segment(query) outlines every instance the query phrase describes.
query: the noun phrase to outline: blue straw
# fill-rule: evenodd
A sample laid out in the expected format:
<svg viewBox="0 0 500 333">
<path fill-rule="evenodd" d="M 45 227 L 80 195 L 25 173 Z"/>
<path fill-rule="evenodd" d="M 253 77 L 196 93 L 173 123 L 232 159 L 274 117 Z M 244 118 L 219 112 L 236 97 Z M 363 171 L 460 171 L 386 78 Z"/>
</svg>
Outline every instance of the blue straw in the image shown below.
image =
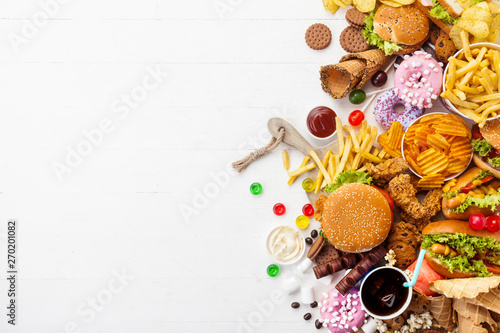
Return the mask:
<svg viewBox="0 0 500 333">
<path fill-rule="evenodd" d="M 419 272 L 425 255 L 426 251 L 425 249 L 421 249 L 419 255 L 418 259 L 412 278 L 411 282 L 404 282 L 403 285 L 405 287 L 412 287 L 416 284 Z"/>
</svg>

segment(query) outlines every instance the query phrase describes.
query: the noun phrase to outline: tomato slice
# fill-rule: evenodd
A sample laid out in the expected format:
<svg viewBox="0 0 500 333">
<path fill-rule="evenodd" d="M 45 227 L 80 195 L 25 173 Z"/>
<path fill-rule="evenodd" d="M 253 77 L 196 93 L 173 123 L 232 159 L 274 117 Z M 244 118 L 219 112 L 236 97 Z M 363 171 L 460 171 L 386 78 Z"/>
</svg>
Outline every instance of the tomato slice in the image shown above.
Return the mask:
<svg viewBox="0 0 500 333">
<path fill-rule="evenodd" d="M 495 177 L 491 176 L 488 176 L 482 179 L 481 180 L 483 184 L 488 182 L 490 181 Z"/>
<path fill-rule="evenodd" d="M 488 271 L 493 274 L 500 275 L 500 266 L 494 265 L 490 263 L 487 261 L 483 261 L 486 266 Z"/>
<path fill-rule="evenodd" d="M 481 133 L 480 133 L 478 124 L 474 124 L 472 127 L 471 131 L 472 133 L 472 137 L 475 139 L 482 139 L 484 138 Z"/>
<path fill-rule="evenodd" d="M 460 191 L 467 194 L 470 190 L 473 190 L 476 186 L 472 183 L 468 184 L 467 186 L 463 187 L 459 190 L 462 190 Z"/>
<path fill-rule="evenodd" d="M 391 211 L 394 207 L 394 202 L 392 198 L 389 193 L 384 190 L 373 185 L 370 185 L 379 191 L 386 199 L 387 200 L 389 205 L 391 209 Z"/>
</svg>

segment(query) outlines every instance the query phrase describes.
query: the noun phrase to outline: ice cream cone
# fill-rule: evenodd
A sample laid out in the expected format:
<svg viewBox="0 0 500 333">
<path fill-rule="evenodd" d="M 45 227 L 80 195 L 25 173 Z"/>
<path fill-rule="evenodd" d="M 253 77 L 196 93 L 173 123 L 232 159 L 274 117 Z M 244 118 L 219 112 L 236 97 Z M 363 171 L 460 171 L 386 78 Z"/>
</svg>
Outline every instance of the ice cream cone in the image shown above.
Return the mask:
<svg viewBox="0 0 500 333">
<path fill-rule="evenodd" d="M 440 326 L 444 328 L 448 331 L 452 331 L 455 326 L 453 320 L 452 303 L 452 299 L 448 298 L 443 295 L 433 297 L 429 297 L 430 303 L 430 311 L 432 315 L 436 320 Z"/>
<path fill-rule="evenodd" d="M 355 88 L 358 89 L 362 87 L 367 81 L 391 59 L 391 56 L 386 56 L 382 50 L 378 49 L 373 49 L 367 51 L 356 53 L 352 53 L 345 56 L 341 58 L 341 63 L 350 60 L 355 59 L 359 59 L 364 60 L 366 65 L 365 70 L 362 77 L 360 81 Z"/>
<path fill-rule="evenodd" d="M 354 59 L 352 60 L 333 65 L 323 66 L 320 71 L 321 81 L 323 90 L 329 94 L 335 99 L 339 99 L 345 97 L 360 81 L 363 75 L 366 65 L 362 60 Z"/>
<path fill-rule="evenodd" d="M 464 333 L 489 333 L 487 329 L 479 325 L 475 325 L 471 319 L 458 315 L 458 324 L 459 332 Z"/>
<path fill-rule="evenodd" d="M 474 301 L 485 308 L 489 310 L 493 311 L 497 313 L 500 313 L 500 289 L 496 288 L 497 289 L 492 289 L 490 292 L 486 293 L 479 294 L 475 299 Z"/>
<path fill-rule="evenodd" d="M 491 277 L 478 278 L 474 278 L 452 279 L 433 281 L 429 283 L 429 287 L 432 291 L 437 292 L 451 298 L 475 298 L 482 293 L 488 293 L 492 289 L 497 288 L 500 284 L 500 276 L 489 276 Z"/>
<path fill-rule="evenodd" d="M 481 325 L 482 323 L 486 323 L 492 327 L 496 327 L 497 323 L 493 320 L 488 310 L 481 306 L 473 304 L 467 301 L 467 299 L 453 299 L 453 307 L 454 311 L 456 311 L 458 315 L 472 320 L 474 325 Z"/>
</svg>

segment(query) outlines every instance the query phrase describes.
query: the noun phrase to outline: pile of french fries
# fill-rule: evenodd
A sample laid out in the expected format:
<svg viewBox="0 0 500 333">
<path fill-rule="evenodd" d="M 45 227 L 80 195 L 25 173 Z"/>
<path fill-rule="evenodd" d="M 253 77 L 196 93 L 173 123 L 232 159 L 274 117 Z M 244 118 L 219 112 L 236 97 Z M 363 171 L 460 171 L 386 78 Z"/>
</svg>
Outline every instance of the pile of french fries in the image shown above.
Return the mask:
<svg viewBox="0 0 500 333">
<path fill-rule="evenodd" d="M 380 150 L 373 146 L 378 134 L 378 129 L 374 126 L 369 126 L 366 120 L 363 120 L 361 127 L 357 133 L 353 128 L 347 125 L 343 125 L 340 118 L 336 117 L 336 121 L 338 148 L 338 153 L 334 154 L 330 149 L 321 160 L 314 150 L 309 151 L 309 156 L 305 156 L 299 168 L 288 172 L 289 177 L 288 184 L 290 185 L 302 174 L 318 167 L 318 172 L 315 181 L 316 186 L 314 192 L 317 193 L 327 185 L 336 179 L 341 172 L 348 170 L 363 170 L 364 163 L 380 163 L 392 157 L 384 149 Z M 288 153 L 286 158 L 283 154 L 283 161 L 286 170 L 287 162 L 289 166 Z M 400 140 L 399 146 L 402 144 Z M 312 157 L 313 162 L 310 161 Z"/>
<path fill-rule="evenodd" d="M 462 29 L 460 36 L 463 46 L 463 51 L 456 57 L 450 57 L 444 90 L 441 96 L 449 100 L 459 111 L 473 120 L 482 128 L 490 116 L 494 117 L 498 115 L 500 111 L 500 52 L 495 50 L 484 47 L 471 49 L 469 43 L 469 33 Z"/>
</svg>

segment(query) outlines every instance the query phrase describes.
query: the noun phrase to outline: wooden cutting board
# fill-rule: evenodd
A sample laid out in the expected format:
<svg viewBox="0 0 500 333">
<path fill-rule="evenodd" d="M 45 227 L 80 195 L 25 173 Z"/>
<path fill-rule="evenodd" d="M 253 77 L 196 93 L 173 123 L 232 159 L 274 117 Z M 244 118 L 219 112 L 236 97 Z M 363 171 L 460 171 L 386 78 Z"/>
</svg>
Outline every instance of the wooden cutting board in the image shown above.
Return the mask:
<svg viewBox="0 0 500 333">
<path fill-rule="evenodd" d="M 296 149 L 306 156 L 310 156 L 308 151 L 314 150 L 321 160 L 330 148 L 333 154 L 338 154 L 338 142 L 336 134 L 332 139 L 330 143 L 322 147 L 314 147 L 287 121 L 281 118 L 271 118 L 268 122 L 268 128 L 270 132 L 274 137 L 278 137 L 280 128 L 285 128 L 285 134 L 283 140 L 284 143 Z M 329 195 L 322 191 L 316 193 L 312 192 L 306 192 L 310 202 L 313 203 L 317 200 L 320 194 Z M 306 173 L 306 177 L 316 180 L 319 169 L 317 166 L 316 168 Z M 310 162 L 314 162 L 316 164 L 311 158 Z"/>
</svg>

